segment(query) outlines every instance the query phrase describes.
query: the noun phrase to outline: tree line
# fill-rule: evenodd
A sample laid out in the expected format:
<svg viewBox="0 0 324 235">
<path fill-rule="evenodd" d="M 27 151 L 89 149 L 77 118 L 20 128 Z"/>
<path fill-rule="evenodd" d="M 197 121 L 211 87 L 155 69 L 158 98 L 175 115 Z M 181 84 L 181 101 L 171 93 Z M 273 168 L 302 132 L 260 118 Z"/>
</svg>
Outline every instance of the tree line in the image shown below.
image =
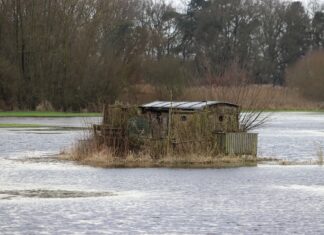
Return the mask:
<svg viewBox="0 0 324 235">
<path fill-rule="evenodd" d="M 227 85 L 236 82 L 219 79 L 234 66 L 248 74 L 249 83 L 262 84 L 285 85 L 285 70 L 309 52 L 321 49 L 324 43 L 324 12 L 317 2 L 313 1 L 311 7 L 306 8 L 301 2 L 287 2 L 276 0 L 190 0 L 183 11 L 178 11 L 164 1 L 140 0 L 0 0 L 0 109 L 34 109 L 42 102 L 49 102 L 56 110 L 79 110 L 84 108 L 95 107 L 103 103 L 114 103 L 122 94 L 134 92 L 133 87 L 138 84 L 149 84 L 160 90 L 173 90 L 176 96 L 186 85 Z"/>
</svg>

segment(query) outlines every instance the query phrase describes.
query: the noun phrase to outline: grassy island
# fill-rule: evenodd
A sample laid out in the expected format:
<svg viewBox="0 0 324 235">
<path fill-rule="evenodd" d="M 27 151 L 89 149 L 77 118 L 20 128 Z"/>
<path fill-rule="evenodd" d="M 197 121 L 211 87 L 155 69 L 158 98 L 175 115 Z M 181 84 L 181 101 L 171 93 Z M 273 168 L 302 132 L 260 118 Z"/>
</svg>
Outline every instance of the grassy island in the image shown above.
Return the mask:
<svg viewBox="0 0 324 235">
<path fill-rule="evenodd" d="M 105 106 L 103 120 L 101 125 L 94 125 L 93 130 L 88 137 L 78 143 L 69 153 L 62 155 L 62 158 L 72 160 L 82 164 L 98 167 L 115 168 L 161 167 L 176 168 L 219 168 L 253 166 L 257 166 L 257 135 L 240 129 L 239 120 L 239 107 L 233 104 L 215 101 L 197 102 L 176 102 L 163 104 L 164 109 L 156 108 L 156 103 L 162 103 L 157 101 L 141 106 L 131 106 L 119 104 Z M 202 109 L 186 109 L 187 106 L 198 105 Z M 177 109 L 169 108 L 168 104 L 178 105 Z"/>
<path fill-rule="evenodd" d="M 87 165 L 95 167 L 108 168 L 223 168 L 248 167 L 257 166 L 257 158 L 252 156 L 207 156 L 190 154 L 190 155 L 165 156 L 160 158 L 153 158 L 147 154 L 129 154 L 123 158 L 115 156 L 109 149 L 86 150 L 87 147 L 78 146 L 71 151 L 60 155 L 60 159 L 65 160 L 70 160 L 82 165 Z"/>
</svg>

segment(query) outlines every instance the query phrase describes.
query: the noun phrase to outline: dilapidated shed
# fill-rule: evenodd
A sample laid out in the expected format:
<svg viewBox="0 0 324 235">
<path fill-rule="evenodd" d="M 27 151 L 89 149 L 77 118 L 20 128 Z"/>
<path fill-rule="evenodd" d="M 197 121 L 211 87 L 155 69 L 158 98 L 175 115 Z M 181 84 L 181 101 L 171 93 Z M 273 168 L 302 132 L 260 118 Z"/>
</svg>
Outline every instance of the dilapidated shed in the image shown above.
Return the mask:
<svg viewBox="0 0 324 235">
<path fill-rule="evenodd" d="M 152 127 L 154 126 L 153 132 L 153 136 L 164 138 L 170 127 L 169 119 L 178 122 L 188 123 L 195 115 L 200 114 L 207 114 L 207 120 L 211 126 L 211 131 L 214 133 L 239 132 L 239 106 L 231 103 L 218 101 L 209 101 L 187 102 L 156 101 L 146 104 L 140 106 L 143 115 L 145 115 L 148 119 Z"/>
<path fill-rule="evenodd" d="M 168 154 L 206 153 L 209 154 L 256 155 L 257 135 L 243 132 L 240 131 L 239 117 L 240 109 L 238 105 L 226 102 L 218 101 L 177 102 L 169 101 L 156 101 L 135 107 L 119 105 L 105 107 L 103 124 L 95 127 L 96 136 L 100 137 L 106 145 L 110 146 L 117 147 L 117 152 L 122 153 L 126 151 L 146 151 L 155 157 Z"/>
</svg>

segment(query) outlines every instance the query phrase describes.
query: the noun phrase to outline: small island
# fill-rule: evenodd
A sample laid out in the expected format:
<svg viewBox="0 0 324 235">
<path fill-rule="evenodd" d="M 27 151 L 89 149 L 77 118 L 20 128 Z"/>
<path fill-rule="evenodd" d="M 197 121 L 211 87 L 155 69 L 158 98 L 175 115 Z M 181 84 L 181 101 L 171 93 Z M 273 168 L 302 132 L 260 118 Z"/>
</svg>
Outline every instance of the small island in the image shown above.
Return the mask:
<svg viewBox="0 0 324 235">
<path fill-rule="evenodd" d="M 241 109 L 238 105 L 222 101 L 198 101 L 194 102 L 176 101 L 156 101 L 138 106 L 133 106 L 120 104 L 112 105 L 106 105 L 103 112 L 103 118 L 102 125 L 93 125 L 93 131 L 89 137 L 79 142 L 72 151 L 63 157 L 88 165 L 111 168 L 118 167 L 159 167 L 182 168 L 216 168 L 250 166 L 257 166 L 257 133 L 247 133 L 247 127 L 240 122 Z"/>
</svg>

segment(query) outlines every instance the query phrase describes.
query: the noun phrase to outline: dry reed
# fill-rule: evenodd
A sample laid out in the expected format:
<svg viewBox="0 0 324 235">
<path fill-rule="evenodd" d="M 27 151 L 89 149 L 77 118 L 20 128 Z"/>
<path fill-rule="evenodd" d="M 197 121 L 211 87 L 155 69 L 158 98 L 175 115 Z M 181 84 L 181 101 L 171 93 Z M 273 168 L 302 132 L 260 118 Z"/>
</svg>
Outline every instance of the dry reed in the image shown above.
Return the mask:
<svg viewBox="0 0 324 235">
<path fill-rule="evenodd" d="M 194 86 L 183 89 L 183 94 L 176 98 L 179 100 L 193 101 L 202 100 L 221 100 L 239 104 L 244 109 L 279 110 L 324 110 L 324 103 L 311 101 L 303 97 L 297 89 L 287 87 L 267 85 L 243 85 L 241 86 Z M 147 84 L 141 84 L 133 87 L 132 99 L 128 99 L 127 97 L 121 97 L 121 100 L 134 103 L 143 103 L 155 100 L 169 100 L 169 94 L 162 96 L 156 93 L 154 86 Z"/>
<path fill-rule="evenodd" d="M 324 156 L 322 147 L 319 147 L 317 151 L 317 161 L 318 165 L 323 165 L 324 163 Z"/>
<path fill-rule="evenodd" d="M 224 100 L 238 104 L 244 109 L 251 110 L 249 109 L 270 110 L 295 110 L 302 109 L 300 110 L 315 109 L 323 109 L 324 107 L 322 103 L 310 101 L 302 97 L 299 93 L 297 89 L 293 89 L 284 87 L 265 85 L 247 85 L 249 86 L 229 87 L 194 87 L 186 89 L 183 95 L 183 99 L 190 100 L 201 100 L 203 97 L 207 100 Z"/>
<path fill-rule="evenodd" d="M 154 158 L 149 155 L 140 153 L 141 154 L 129 153 L 123 158 L 117 156 L 107 147 L 96 148 L 92 145 L 88 145 L 80 144 L 78 147 L 60 157 L 66 160 L 71 160 L 83 165 L 89 165 L 94 167 L 109 168 L 175 168 L 223 168 L 249 166 L 257 166 L 256 158 L 249 156 L 210 156 L 190 154 L 188 155 L 164 156 L 160 158 Z M 83 146 L 91 147 L 96 149 L 89 149 L 85 150 Z"/>
<path fill-rule="evenodd" d="M 257 160 L 255 156 L 228 156 L 216 155 L 213 153 L 209 154 L 205 153 L 197 154 L 192 153 L 182 154 L 177 153 L 173 155 L 167 154 L 156 157 L 147 151 L 138 152 L 136 153 L 130 151 L 123 156 L 121 156 L 112 148 L 105 145 L 98 145 L 93 135 L 89 133 L 86 133 L 84 139 L 76 143 L 74 147 L 69 151 L 61 154 L 60 159 L 65 160 L 71 160 L 83 165 L 87 165 L 95 167 L 110 168 L 159 168 L 163 167 L 172 168 L 223 168 L 249 166 L 256 166 Z"/>
</svg>

